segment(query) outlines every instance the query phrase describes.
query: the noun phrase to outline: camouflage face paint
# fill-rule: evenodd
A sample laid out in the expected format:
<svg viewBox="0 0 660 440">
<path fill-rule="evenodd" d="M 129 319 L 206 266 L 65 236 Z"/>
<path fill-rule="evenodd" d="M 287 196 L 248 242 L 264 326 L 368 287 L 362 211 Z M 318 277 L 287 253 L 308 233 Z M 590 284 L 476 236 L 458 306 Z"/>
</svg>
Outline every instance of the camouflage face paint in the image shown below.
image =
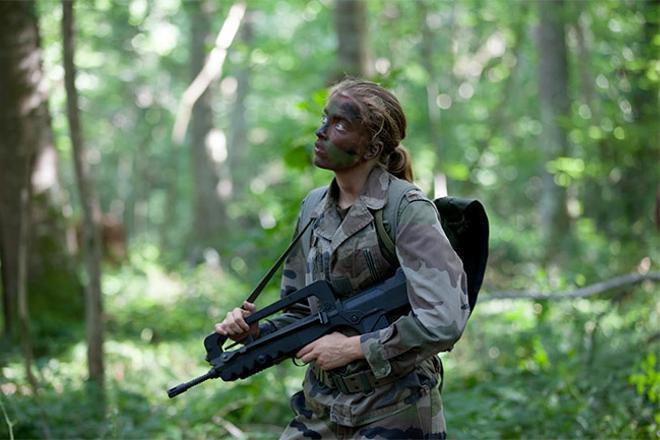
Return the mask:
<svg viewBox="0 0 660 440">
<path fill-rule="evenodd" d="M 316 132 L 317 138 L 315 145 L 315 155 L 314 162 L 318 167 L 331 170 L 347 169 L 359 163 L 363 159 L 359 156 L 367 143 L 366 131 L 362 125 L 358 106 L 348 97 L 343 95 L 336 95 L 331 97 L 325 110 L 322 125 Z"/>
<path fill-rule="evenodd" d="M 324 144 L 325 150 L 324 152 L 328 160 L 328 163 L 338 168 L 347 168 L 356 163 L 357 159 L 359 159 L 357 151 L 354 149 L 349 149 L 345 150 L 329 141 Z"/>
</svg>

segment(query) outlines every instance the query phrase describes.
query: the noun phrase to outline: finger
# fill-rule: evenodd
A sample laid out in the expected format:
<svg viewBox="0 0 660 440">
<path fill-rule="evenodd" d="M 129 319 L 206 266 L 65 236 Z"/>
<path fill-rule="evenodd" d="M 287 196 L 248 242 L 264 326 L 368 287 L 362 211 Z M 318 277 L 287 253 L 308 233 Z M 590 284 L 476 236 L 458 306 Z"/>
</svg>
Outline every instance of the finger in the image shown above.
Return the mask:
<svg viewBox="0 0 660 440">
<path fill-rule="evenodd" d="M 223 324 L 221 323 L 216 323 L 215 325 L 215 329 L 216 333 L 223 335 L 227 336 L 225 335 L 227 334 Z"/>
<path fill-rule="evenodd" d="M 224 321 L 225 328 L 229 334 L 234 335 L 240 334 L 244 332 L 244 331 L 238 322 L 236 321 L 234 316 L 232 316 L 228 318 Z"/>
<path fill-rule="evenodd" d="M 233 322 L 226 325 L 229 333 L 232 335 L 239 335 L 245 332 L 241 326 L 236 322 Z"/>
<path fill-rule="evenodd" d="M 311 350 L 305 348 L 308 348 L 306 347 L 305 347 L 299 351 L 296 355 L 296 357 L 302 360 L 303 358 L 309 354 L 310 354 Z"/>
<path fill-rule="evenodd" d="M 232 337 L 236 335 L 241 333 L 234 325 L 228 324 L 226 326 L 227 335 L 232 336 Z"/>
<path fill-rule="evenodd" d="M 301 361 L 305 363 L 308 363 L 316 360 L 314 353 L 308 353 L 301 357 L 300 358 Z"/>
<path fill-rule="evenodd" d="M 243 305 L 243 309 L 251 313 L 255 311 L 256 310 L 256 306 L 252 303 L 245 301 Z"/>
<path fill-rule="evenodd" d="M 315 342 L 311 342 L 313 343 L 308 344 L 299 350 L 295 357 L 297 357 L 302 359 L 303 358 L 301 357 L 314 350 L 315 344 Z"/>
<path fill-rule="evenodd" d="M 244 311 L 241 309 L 236 308 L 238 309 L 234 309 L 233 314 L 233 318 L 239 329 L 241 329 L 244 331 L 249 331 L 249 326 L 245 321 L 243 315 Z"/>
</svg>

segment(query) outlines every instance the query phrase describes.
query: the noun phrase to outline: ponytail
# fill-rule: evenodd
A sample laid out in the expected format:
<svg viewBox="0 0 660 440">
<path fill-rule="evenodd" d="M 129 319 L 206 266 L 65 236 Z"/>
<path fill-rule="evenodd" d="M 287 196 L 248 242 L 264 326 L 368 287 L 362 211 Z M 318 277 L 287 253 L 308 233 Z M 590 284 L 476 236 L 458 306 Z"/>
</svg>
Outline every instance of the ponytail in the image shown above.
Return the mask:
<svg viewBox="0 0 660 440">
<path fill-rule="evenodd" d="M 413 173 L 410 153 L 409 153 L 407 149 L 401 145 L 398 145 L 389 155 L 386 160 L 385 164 L 388 172 L 398 178 L 411 182 L 413 181 Z"/>
</svg>

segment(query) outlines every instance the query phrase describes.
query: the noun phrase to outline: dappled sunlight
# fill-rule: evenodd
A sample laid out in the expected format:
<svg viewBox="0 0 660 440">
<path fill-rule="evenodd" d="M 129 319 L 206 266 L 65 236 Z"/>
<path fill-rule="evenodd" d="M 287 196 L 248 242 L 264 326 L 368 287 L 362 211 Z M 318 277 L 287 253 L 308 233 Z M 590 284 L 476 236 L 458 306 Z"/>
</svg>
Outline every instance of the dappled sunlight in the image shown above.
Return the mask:
<svg viewBox="0 0 660 440">
<path fill-rule="evenodd" d="M 5 23 L 0 44 L 8 74 L 0 78 L 4 98 L 0 128 L 0 251 L 3 337 L 0 341 L 0 438 L 276 438 L 291 418 L 288 397 L 300 389 L 305 370 L 287 361 L 240 381 L 210 380 L 171 400 L 167 389 L 209 371 L 203 340 L 232 308 L 239 307 L 292 238 L 305 194 L 330 182 L 334 173 L 314 167 L 314 146 L 331 85 L 346 75 L 365 77 L 396 93 L 406 115 L 404 144 L 411 154 L 416 185 L 429 195 L 475 198 L 482 202 L 490 219 L 489 261 L 479 299 L 463 335 L 451 351 L 440 354 L 445 368 L 443 399 L 450 438 L 657 438 L 658 432 L 660 302 L 658 298 L 659 227 L 657 97 L 660 78 L 655 2 L 629 0 L 596 2 L 493 1 L 281 0 L 272 1 L 94 0 L 73 2 L 72 38 L 64 38 L 62 3 L 42 0 L 35 2 L 0 2 Z M 103 220 L 98 259 L 84 240 L 85 206 L 99 206 Z M 89 378 L 88 351 L 103 348 L 104 398 Z M 255 304 L 260 310 L 280 298 L 281 273 L 276 274 Z M 90 269 L 100 258 L 102 294 L 93 301 L 95 271 Z M 332 254 L 308 263 L 311 272 L 336 262 Z M 73 66 L 64 67 L 64 41 L 74 47 Z M 76 101 L 64 86 L 74 72 Z M 29 383 L 28 360 L 39 387 Z M 376 258 L 369 270 L 382 270 Z M 103 343 L 87 344 L 101 334 Z"/>
</svg>

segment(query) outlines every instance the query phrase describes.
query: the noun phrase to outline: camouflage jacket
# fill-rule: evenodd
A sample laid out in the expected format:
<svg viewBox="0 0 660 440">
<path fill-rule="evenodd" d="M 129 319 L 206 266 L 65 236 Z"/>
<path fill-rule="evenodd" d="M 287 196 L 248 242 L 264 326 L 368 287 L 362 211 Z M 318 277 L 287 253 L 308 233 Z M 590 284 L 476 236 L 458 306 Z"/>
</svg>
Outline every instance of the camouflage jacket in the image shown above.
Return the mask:
<svg viewBox="0 0 660 440">
<path fill-rule="evenodd" d="M 460 260 L 452 248 L 440 225 L 434 205 L 420 191 L 414 190 L 406 194 L 399 208 L 397 229 L 395 239 L 397 257 L 408 281 L 407 290 L 412 312 L 398 319 L 388 327 L 361 336 L 361 345 L 366 359 L 354 362 L 343 368 L 341 375 L 369 368 L 378 379 L 393 375 L 402 379 L 379 387 L 369 394 L 344 394 L 325 388 L 308 369 L 304 385 L 307 404 L 321 417 L 328 416 L 332 422 L 348 426 L 357 426 L 397 412 L 414 403 L 420 387 L 437 384 L 438 363 L 434 358 L 437 353 L 451 349 L 462 333 L 469 314 L 466 277 Z M 311 216 L 315 218 L 308 253 L 299 247 L 290 254 L 284 265 L 281 294 L 285 296 L 317 280 L 328 280 L 338 296 L 345 297 L 355 294 L 391 275 L 395 270 L 381 253 L 372 213 L 387 204 L 389 183 L 396 178 L 380 167 L 376 167 L 370 174 L 360 196 L 343 216 L 338 207 L 338 186 L 334 180 Z M 315 310 L 315 304 L 298 304 L 279 317 L 262 326 L 262 332 L 267 333 Z M 299 218 L 296 230 L 302 226 Z"/>
</svg>

